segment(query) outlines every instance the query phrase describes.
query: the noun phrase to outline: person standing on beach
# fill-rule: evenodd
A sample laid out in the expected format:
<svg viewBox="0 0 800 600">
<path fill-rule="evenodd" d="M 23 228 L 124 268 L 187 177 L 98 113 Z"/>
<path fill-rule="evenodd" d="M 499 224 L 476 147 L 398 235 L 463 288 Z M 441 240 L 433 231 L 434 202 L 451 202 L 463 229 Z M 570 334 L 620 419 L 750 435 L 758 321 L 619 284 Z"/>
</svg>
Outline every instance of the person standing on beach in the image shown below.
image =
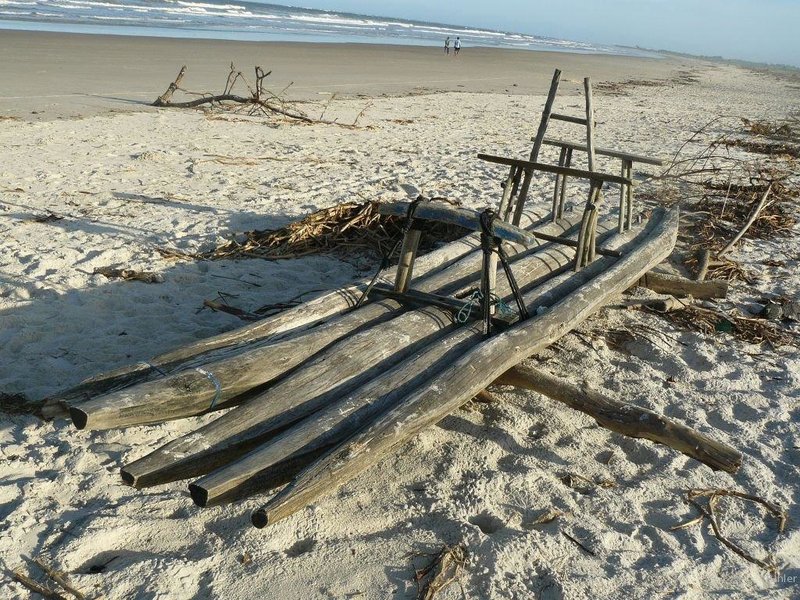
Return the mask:
<svg viewBox="0 0 800 600">
<path fill-rule="evenodd" d="M 445 54 L 449 55 L 450 51 L 450 37 L 448 36 L 445 41 L 444 46 L 444 48 Z"/>
<path fill-rule="evenodd" d="M 454 43 L 454 55 L 458 55 L 460 51 L 461 45 L 460 38 L 456 36 L 456 39 Z"/>
</svg>

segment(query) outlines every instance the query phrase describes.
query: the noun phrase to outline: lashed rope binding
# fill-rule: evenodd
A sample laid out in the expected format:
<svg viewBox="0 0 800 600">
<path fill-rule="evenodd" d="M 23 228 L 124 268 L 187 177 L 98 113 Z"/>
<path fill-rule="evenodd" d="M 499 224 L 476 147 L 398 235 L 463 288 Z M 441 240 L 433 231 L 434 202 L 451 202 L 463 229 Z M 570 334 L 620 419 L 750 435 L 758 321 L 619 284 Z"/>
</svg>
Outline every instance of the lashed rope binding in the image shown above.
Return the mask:
<svg viewBox="0 0 800 600">
<path fill-rule="evenodd" d="M 526 320 L 529 316 L 518 285 L 511 269 L 507 254 L 503 248 L 501 240 L 494 234 L 494 224 L 498 217 L 492 209 L 486 209 L 480 215 L 481 237 L 481 246 L 483 254 L 483 264 L 481 289 L 483 296 L 483 307 L 484 335 L 490 335 L 492 328 L 492 304 L 496 301 L 490 285 L 491 274 L 490 270 L 492 262 L 490 260 L 492 253 L 496 252 L 502 266 L 518 308 L 520 320 Z"/>
</svg>

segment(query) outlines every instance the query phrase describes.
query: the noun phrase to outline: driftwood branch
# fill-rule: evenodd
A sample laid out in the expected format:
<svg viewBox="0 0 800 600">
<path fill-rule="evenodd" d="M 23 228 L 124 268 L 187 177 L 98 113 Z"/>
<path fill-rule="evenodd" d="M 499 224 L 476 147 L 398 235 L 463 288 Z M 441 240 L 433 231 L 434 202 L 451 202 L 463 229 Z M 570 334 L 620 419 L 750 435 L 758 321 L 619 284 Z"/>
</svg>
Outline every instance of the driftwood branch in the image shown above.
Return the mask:
<svg viewBox="0 0 800 600">
<path fill-rule="evenodd" d="M 516 366 L 500 377 L 496 382 L 536 391 L 593 417 L 600 426 L 629 437 L 642 438 L 666 445 L 715 469 L 735 473 L 741 466 L 742 454 L 729 446 L 655 412 L 613 399 L 592 390 L 572 384 L 538 369 L 527 366 Z"/>
<path fill-rule="evenodd" d="M 220 105 L 224 103 L 231 103 L 249 107 L 251 115 L 262 114 L 262 115 L 275 114 L 297 121 L 311 124 L 316 123 L 349 127 L 353 127 L 357 125 L 345 125 L 332 120 L 315 119 L 300 111 L 288 109 L 283 98 L 267 90 L 264 85 L 266 79 L 273 71 L 265 71 L 259 66 L 255 66 L 255 85 L 251 85 L 242 72 L 236 69 L 235 65 L 231 63 L 230 71 L 227 77 L 223 93 L 219 94 L 198 93 L 183 89 L 179 86 L 185 76 L 187 67 L 183 66 L 174 81 L 170 83 L 166 91 L 151 104 L 157 107 L 186 108 L 195 108 L 207 105 Z M 177 102 L 172 101 L 172 96 L 179 90 L 191 95 L 200 95 L 201 97 L 189 101 Z M 244 83 L 250 93 L 246 96 L 233 93 L 233 89 L 240 79 Z"/>
<path fill-rule="evenodd" d="M 767 199 L 772 189 L 772 183 L 769 183 L 759 202 L 751 213 L 748 219 L 742 228 L 730 242 L 718 253 L 718 257 L 720 257 L 732 249 L 735 244 L 736 244 L 752 225 L 758 217 L 766 204 Z"/>
</svg>

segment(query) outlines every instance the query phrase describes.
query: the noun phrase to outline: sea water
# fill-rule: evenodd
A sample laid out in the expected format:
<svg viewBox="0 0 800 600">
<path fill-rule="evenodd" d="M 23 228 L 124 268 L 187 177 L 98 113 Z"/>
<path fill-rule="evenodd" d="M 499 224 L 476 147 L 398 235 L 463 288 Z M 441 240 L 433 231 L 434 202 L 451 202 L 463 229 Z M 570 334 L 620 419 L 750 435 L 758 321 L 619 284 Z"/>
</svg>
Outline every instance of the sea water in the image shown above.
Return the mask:
<svg viewBox="0 0 800 600">
<path fill-rule="evenodd" d="M 281 5 L 230 0 L 0 0 L 0 29 L 34 30 L 62 32 L 267 41 L 354 42 L 413 45 L 441 45 L 445 37 L 460 37 L 465 47 L 473 46 L 594 53 L 647 55 L 635 49 L 598 45 L 525 34 L 418 21 L 291 7 Z"/>
</svg>

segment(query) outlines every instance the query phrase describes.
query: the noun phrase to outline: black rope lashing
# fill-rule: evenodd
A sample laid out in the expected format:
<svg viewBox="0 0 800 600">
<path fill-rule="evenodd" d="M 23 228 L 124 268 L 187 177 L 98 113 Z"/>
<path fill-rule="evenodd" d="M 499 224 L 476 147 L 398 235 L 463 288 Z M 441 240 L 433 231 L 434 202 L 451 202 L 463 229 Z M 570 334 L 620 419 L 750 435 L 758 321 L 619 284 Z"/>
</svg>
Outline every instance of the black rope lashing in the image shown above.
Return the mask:
<svg viewBox="0 0 800 600">
<path fill-rule="evenodd" d="M 529 316 L 522 297 L 521 292 L 511 269 L 508 256 L 502 246 L 502 241 L 494 234 L 494 222 L 498 217 L 492 209 L 486 209 L 480 215 L 479 221 L 481 228 L 481 247 L 483 254 L 482 291 L 488 291 L 490 275 L 489 270 L 491 256 L 493 252 L 497 253 L 510 287 L 519 312 L 519 320 L 526 320 Z M 494 300 L 487 292 L 483 300 L 484 335 L 490 335 L 492 326 L 491 313 L 491 305 Z"/>
<path fill-rule="evenodd" d="M 409 203 L 406 213 L 406 220 L 402 230 L 403 236 L 395 242 L 394 246 L 388 252 L 383 254 L 380 265 L 375 274 L 356 303 L 354 308 L 358 308 L 362 306 L 368 298 L 382 271 L 389 267 L 392 258 L 397 251 L 401 244 L 405 235 L 409 233 L 412 229 L 420 227 L 415 223 L 414 215 L 420 203 L 427 200 L 420 194 L 416 199 Z"/>
</svg>

